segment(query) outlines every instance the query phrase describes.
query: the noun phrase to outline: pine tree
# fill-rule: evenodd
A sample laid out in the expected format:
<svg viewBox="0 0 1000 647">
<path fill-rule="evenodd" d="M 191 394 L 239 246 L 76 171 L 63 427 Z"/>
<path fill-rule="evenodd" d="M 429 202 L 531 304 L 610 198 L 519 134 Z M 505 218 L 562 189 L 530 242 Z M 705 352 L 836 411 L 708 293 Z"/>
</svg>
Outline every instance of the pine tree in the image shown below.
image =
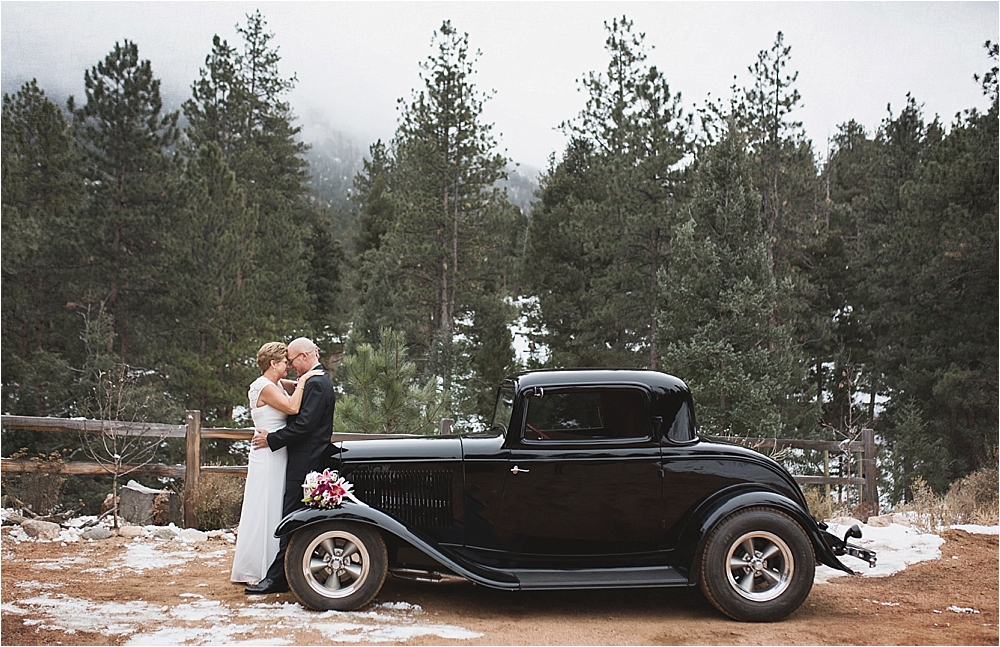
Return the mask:
<svg viewBox="0 0 1000 647">
<path fill-rule="evenodd" d="M 759 217 L 759 197 L 752 185 L 752 165 L 745 151 L 745 142 L 731 120 L 728 134 L 702 154 L 688 220 L 677 226 L 670 269 L 661 274 L 664 305 L 661 316 L 665 368 L 683 375 L 699 404 L 699 426 L 708 433 L 759 436 L 797 436 L 812 430 L 819 413 L 813 394 L 804 391 L 805 363 L 793 344 L 790 326 L 773 321 L 772 313 L 780 295 L 767 253 L 768 235 Z"/>
<path fill-rule="evenodd" d="M 4 411 L 24 415 L 64 415 L 72 409 L 70 365 L 81 361 L 82 350 L 77 342 L 79 323 L 77 314 L 65 306 L 78 300 L 74 279 L 82 256 L 73 234 L 74 216 L 84 197 L 79 174 L 79 158 L 74 152 L 69 125 L 60 110 L 33 81 L 25 83 L 15 95 L 4 95 L 2 117 L 2 189 L 0 193 L 2 204 L 2 326 Z"/>
<path fill-rule="evenodd" d="M 137 45 L 127 40 L 116 45 L 107 57 L 85 73 L 86 103 L 78 109 L 72 96 L 67 104 L 75 119 L 77 138 L 86 158 L 85 170 L 90 201 L 87 209 L 80 214 L 81 247 L 87 250 L 89 263 L 85 273 L 86 290 L 81 299 L 93 303 L 104 303 L 111 318 L 114 343 L 122 362 L 136 366 L 149 359 L 170 315 L 170 284 L 163 241 L 172 226 L 171 217 L 175 206 L 173 189 L 178 173 L 173 151 L 178 138 L 177 113 L 163 114 L 159 80 L 154 78 L 149 60 L 140 60 Z"/>
<path fill-rule="evenodd" d="M 998 137 L 995 71 L 977 78 L 994 104 L 986 114 L 968 110 L 947 130 L 935 119 L 927 123 L 916 100 L 908 95 L 904 108 L 896 115 L 891 112 L 871 139 L 853 123 L 842 128 L 829 164 L 831 219 L 841 219 L 850 264 L 842 340 L 855 365 L 856 381 L 869 392 L 868 415 L 886 442 L 895 498 L 908 498 L 910 484 L 918 477 L 940 492 L 954 479 L 980 467 L 996 443 L 998 287 L 997 247 Z M 835 393 L 834 403 L 843 410 L 846 394 Z M 986 44 L 995 68 L 996 47 Z"/>
<path fill-rule="evenodd" d="M 624 17 L 605 26 L 609 34 L 605 45 L 610 57 L 606 75 L 590 72 L 581 84 L 588 95 L 587 105 L 576 119 L 561 126 L 571 138 L 560 169 L 557 165 L 543 182 L 541 212 L 533 216 L 526 273 L 530 289 L 539 295 L 543 324 L 553 337 L 545 340 L 557 362 L 589 360 L 600 365 L 657 366 L 660 354 L 657 349 L 658 272 L 669 263 L 670 234 L 684 199 L 685 179 L 681 162 L 688 150 L 688 120 L 682 113 L 679 94 L 674 94 L 659 69 L 645 64 L 644 33 L 634 33 L 632 22 Z M 574 232 L 566 243 L 574 246 L 579 238 L 582 256 L 568 262 L 587 275 L 566 294 L 563 265 L 549 262 L 548 246 L 563 228 Z M 573 186 L 590 185 L 580 196 L 566 190 L 565 179 Z M 569 179 L 586 175 L 584 183 Z M 572 321 L 565 320 L 567 311 L 575 315 Z"/>
<path fill-rule="evenodd" d="M 465 379 L 457 381 L 453 389 L 454 408 L 457 415 L 456 428 L 460 430 L 471 429 L 477 424 L 483 424 L 492 415 L 496 397 L 496 390 L 504 379 L 518 370 L 515 360 L 510 322 L 515 319 L 515 312 L 504 291 L 479 295 L 473 307 L 473 320 L 467 324 L 459 327 L 462 339 L 457 345 L 459 352 L 459 374 L 469 376 Z"/>
<path fill-rule="evenodd" d="M 731 121 L 746 135 L 754 185 L 760 196 L 760 218 L 767 236 L 768 258 L 781 289 L 770 316 L 773 324 L 791 323 L 794 328 L 793 338 L 808 356 L 811 368 L 809 378 L 821 393 L 835 391 L 838 382 L 828 367 L 843 356 L 832 322 L 845 311 L 842 295 L 843 268 L 847 260 L 843 235 L 835 227 L 831 229 L 829 206 L 824 200 L 814 150 L 799 121 L 793 118 L 803 100 L 796 86 L 798 72 L 789 72 L 793 49 L 786 45 L 783 32 L 778 32 L 772 46 L 758 53 L 756 62 L 748 68 L 752 81 L 749 87 L 734 89 L 728 106 L 710 104 L 705 112 L 709 132 L 705 138 L 711 141 L 721 126 Z"/>
<path fill-rule="evenodd" d="M 358 228 L 354 241 L 354 252 L 361 257 L 370 250 L 377 250 L 381 247 L 382 241 L 394 220 L 394 215 L 389 183 L 392 175 L 392 159 L 384 144 L 379 139 L 369 149 L 370 158 L 363 161 L 363 168 L 354 178 L 354 201 L 359 206 Z"/>
<path fill-rule="evenodd" d="M 244 192 L 226 163 L 218 143 L 208 142 L 187 165 L 183 188 L 187 197 L 187 206 L 171 240 L 172 255 L 177 262 L 177 274 L 183 289 L 175 296 L 184 306 L 178 321 L 174 346 L 165 360 L 173 365 L 171 384 L 175 392 L 192 407 L 200 410 L 205 420 L 213 421 L 231 419 L 233 404 L 243 401 L 246 386 L 256 374 L 255 367 L 250 361 L 259 345 L 259 327 L 264 309 L 261 305 L 269 298 L 254 281 L 254 266 L 259 246 L 256 239 L 257 211 L 246 206 Z"/>
<path fill-rule="evenodd" d="M 395 287 L 403 281 L 396 274 L 398 265 L 382 252 L 383 239 L 396 222 L 391 190 L 393 160 L 387 148 L 380 140 L 370 146 L 369 157 L 363 161 L 363 169 L 355 175 L 353 199 L 359 210 L 357 231 L 354 240 L 354 286 L 357 296 L 353 318 L 352 334 L 348 344 L 348 353 L 358 343 L 373 343 L 378 337 L 379 329 L 383 327 L 407 331 L 405 320 L 398 317 L 399 305 L 395 300 Z"/>
<path fill-rule="evenodd" d="M 858 390 L 867 391 L 870 385 L 872 354 L 871 336 L 866 329 L 859 288 L 865 278 L 862 263 L 862 236 L 872 195 L 877 146 L 861 125 L 852 120 L 841 126 L 832 141 L 832 148 L 823 172 L 826 195 L 823 211 L 825 234 L 820 243 L 811 246 L 805 251 L 809 257 L 809 282 L 817 288 L 810 306 L 817 316 L 825 319 L 829 325 L 814 327 L 819 333 L 809 345 L 815 358 L 811 381 L 815 383 L 817 391 L 828 395 L 824 404 L 824 423 L 843 433 L 857 417 L 855 399 Z M 874 423 L 873 390 L 860 410 L 862 423 L 870 426 Z"/>
<path fill-rule="evenodd" d="M 447 390 L 455 377 L 456 357 L 454 338 L 459 322 L 473 315 L 473 307 L 481 295 L 495 290 L 497 270 L 507 254 L 503 234 L 514 222 L 513 213 L 496 184 L 503 176 L 507 160 L 496 152 L 491 126 L 481 120 L 484 99 L 473 83 L 476 56 L 469 52 L 468 34 L 461 34 L 446 20 L 432 38 L 435 51 L 422 65 L 423 88 L 407 103 L 401 102 L 401 118 L 392 147 L 390 190 L 391 209 L 369 200 L 361 211 L 372 216 L 370 234 L 374 233 L 379 246 L 365 251 L 362 278 L 367 281 L 362 297 L 362 311 L 370 318 L 357 327 L 364 332 L 387 322 L 372 317 L 377 311 L 386 312 L 384 307 L 372 308 L 376 304 L 394 307 L 391 316 L 399 320 L 425 373 L 440 375 Z M 374 199 L 387 194 L 377 183 L 378 175 L 371 175 L 383 161 L 374 159 L 368 168 L 369 196 Z"/>
<path fill-rule="evenodd" d="M 232 159 L 244 142 L 243 131 L 244 118 L 242 114 L 247 104 L 241 81 L 237 74 L 235 58 L 237 54 L 235 48 L 229 46 L 227 42 L 214 35 L 212 51 L 205 58 L 205 68 L 199 69 L 199 79 L 192 84 L 192 98 L 184 102 L 183 111 L 188 123 L 185 133 L 192 151 L 197 151 L 200 147 L 212 142 L 219 146 L 227 162 Z"/>
<path fill-rule="evenodd" d="M 972 112 L 957 121 L 946 135 L 936 120 L 925 125 L 912 98 L 899 117 L 884 124 L 886 181 L 899 189 L 885 200 L 886 208 L 866 233 L 865 313 L 874 337 L 874 366 L 885 391 L 893 396 L 880 426 L 900 456 L 896 478 L 897 491 L 908 486 L 917 475 L 939 492 L 953 480 L 983 466 L 982 459 L 996 443 L 997 409 L 998 264 L 997 259 L 998 167 L 995 150 L 999 143 L 995 105 L 986 115 Z M 919 414 L 921 425 L 912 421 Z"/>
<path fill-rule="evenodd" d="M 402 433 L 433 434 L 447 402 L 448 393 L 438 393 L 436 381 L 433 377 L 422 384 L 418 382 L 416 365 L 408 359 L 408 350 L 402 333 L 383 327 L 379 332 L 378 347 L 368 343 L 360 343 L 354 352 L 345 356 L 339 373 L 343 380 L 346 393 L 338 403 L 334 425 L 338 433 Z"/>
<path fill-rule="evenodd" d="M 244 192 L 248 207 L 258 213 L 256 237 L 258 244 L 254 267 L 254 279 L 263 293 L 270 294 L 266 315 L 273 323 L 259 334 L 274 336 L 280 331 L 303 326 L 312 313 L 328 311 L 328 307 L 317 302 L 321 295 L 308 292 L 308 287 L 324 285 L 324 278 L 309 271 L 318 248 L 322 254 L 331 247 L 316 247 L 313 229 L 304 224 L 321 219 L 306 202 L 306 163 L 301 157 L 307 150 L 306 145 L 297 139 L 300 131 L 290 106 L 283 98 L 295 85 L 296 77 L 283 77 L 277 69 L 281 59 L 263 15 L 258 11 L 246 16 L 246 25 L 236 27 L 243 41 L 241 51 L 215 35 L 212 49 L 192 88 L 192 98 L 184 103 L 183 110 L 189 123 L 186 133 L 193 149 L 215 141 Z"/>
<path fill-rule="evenodd" d="M 312 339 L 320 346 L 340 346 L 346 335 L 351 310 L 349 301 L 344 289 L 345 279 L 344 272 L 347 266 L 347 257 L 342 242 L 334 237 L 335 217 L 333 208 L 316 206 L 305 212 L 308 236 L 305 242 L 309 271 L 306 276 L 305 287 L 310 297 L 305 319 L 308 329 L 312 331 Z"/>
<path fill-rule="evenodd" d="M 529 322 L 537 330 L 546 330 L 536 341 L 547 345 L 550 351 L 550 363 L 555 366 L 607 366 L 619 363 L 610 355 L 605 329 L 592 325 L 604 295 L 598 292 L 593 284 L 594 279 L 608 272 L 608 264 L 596 245 L 594 231 L 596 216 L 593 205 L 606 201 L 606 189 L 597 176 L 594 144 L 587 139 L 573 138 L 569 143 L 559 164 L 553 160 L 539 188 L 539 200 L 531 216 L 524 274 L 525 290 L 538 297 L 541 306 Z"/>
</svg>

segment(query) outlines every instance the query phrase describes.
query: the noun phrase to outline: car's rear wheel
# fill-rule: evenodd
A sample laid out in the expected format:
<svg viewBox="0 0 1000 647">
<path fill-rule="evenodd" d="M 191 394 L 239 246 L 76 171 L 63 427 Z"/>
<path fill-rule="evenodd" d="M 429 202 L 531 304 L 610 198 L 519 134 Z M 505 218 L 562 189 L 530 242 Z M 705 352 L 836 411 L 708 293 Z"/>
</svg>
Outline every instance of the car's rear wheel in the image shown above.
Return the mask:
<svg viewBox="0 0 1000 647">
<path fill-rule="evenodd" d="M 292 535 L 287 546 L 285 565 L 286 576 L 291 588 L 305 605 L 317 610 L 331 610 L 348 611 L 358 609 L 372 600 L 382 587 L 387 573 L 387 554 L 385 544 L 377 530 L 364 525 L 347 522 L 328 521 L 305 527 Z"/>
<path fill-rule="evenodd" d="M 700 585 L 705 595 L 719 610 L 733 618 L 742 621 L 763 622 L 779 620 L 796 610 L 809 594 L 815 574 L 815 559 L 811 543 L 802 528 L 790 517 L 776 510 L 765 508 L 751 508 L 734 513 L 721 521 L 712 531 L 702 554 Z"/>
</svg>

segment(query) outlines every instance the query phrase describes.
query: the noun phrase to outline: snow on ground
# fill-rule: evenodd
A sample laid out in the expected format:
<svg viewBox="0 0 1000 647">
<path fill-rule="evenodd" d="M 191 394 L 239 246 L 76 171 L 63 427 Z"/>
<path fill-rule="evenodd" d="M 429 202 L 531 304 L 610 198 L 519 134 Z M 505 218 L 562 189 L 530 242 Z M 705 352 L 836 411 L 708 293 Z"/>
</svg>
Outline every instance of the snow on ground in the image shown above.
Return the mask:
<svg viewBox="0 0 1000 647">
<path fill-rule="evenodd" d="M 420 606 L 403 603 L 387 603 L 375 605 L 370 611 L 346 612 L 329 611 L 319 612 L 310 611 L 296 603 L 255 603 L 245 607 L 231 608 L 218 601 L 201 599 L 174 607 L 170 611 L 170 619 L 158 630 L 147 633 L 135 633 L 125 645 L 221 644 L 295 644 L 295 631 L 317 631 L 327 641 L 340 643 L 379 642 L 398 642 L 421 636 L 430 636 L 445 639 L 477 639 L 481 634 L 455 626 L 423 621 L 424 613 Z M 208 620 L 211 627 L 190 628 L 183 626 L 183 622 L 197 622 Z"/>
<path fill-rule="evenodd" d="M 852 544 L 876 551 L 877 563 L 873 569 L 859 559 L 848 556 L 841 557 L 841 562 L 865 577 L 884 577 L 903 570 L 911 564 L 941 558 L 940 547 L 945 541 L 936 534 L 924 532 L 913 526 L 891 523 L 883 527 L 870 526 L 855 519 L 843 517 L 828 522 L 828 532 L 842 538 L 851 525 L 857 524 L 862 532 L 862 538 L 849 540 Z M 824 583 L 833 578 L 849 575 L 844 572 L 824 565 L 816 566 L 815 583 Z M 998 534 L 1000 526 L 957 525 L 951 527 L 971 533 L 988 534 Z"/>
<path fill-rule="evenodd" d="M 0 606 L 4 619 L 25 616 L 23 622 L 27 625 L 73 634 L 84 630 L 108 636 L 125 636 L 127 645 L 232 644 L 245 645 L 294 644 L 296 631 L 316 631 L 329 643 L 399 642 L 423 636 L 458 640 L 478 638 L 481 634 L 456 626 L 432 622 L 420 606 L 403 601 L 381 603 L 357 612 L 314 612 L 297 603 L 275 603 L 253 602 L 246 606 L 231 606 L 196 593 L 180 593 L 180 603 L 173 606 L 152 604 L 141 600 L 126 602 L 98 602 L 71 597 L 58 591 L 59 584 L 26 581 L 14 583 L 25 596 Z M 168 574 L 176 572 L 181 565 L 195 559 L 221 566 L 228 577 L 228 550 L 195 550 L 204 538 L 182 532 L 170 541 L 149 536 L 133 538 L 127 545 L 123 555 L 109 563 L 96 564 L 85 556 L 33 560 L 36 567 L 47 570 L 69 569 L 106 573 L 111 580 L 166 567 Z M 55 541 L 65 545 L 69 542 L 87 543 L 76 526 L 63 530 Z M 4 535 L 17 543 L 24 541 L 45 541 L 30 538 L 19 526 Z M 233 533 L 219 533 L 223 539 L 234 542 Z M 150 535 L 162 528 L 146 526 Z M 89 518 L 84 518 L 73 525 L 78 526 Z"/>
<path fill-rule="evenodd" d="M 460 627 L 425 621 L 422 607 L 403 602 L 393 602 L 375 605 L 369 611 L 349 612 L 313 612 L 296 603 L 253 603 L 244 607 L 231 607 L 217 600 L 209 600 L 198 594 L 181 594 L 182 598 L 191 600 L 171 607 L 152 604 L 142 601 L 97 603 L 47 591 L 0 606 L 6 617 L 29 614 L 36 618 L 24 620 L 25 624 L 70 634 L 82 631 L 96 632 L 106 636 L 128 636 L 127 645 L 227 644 L 234 645 L 294 644 L 296 631 L 320 632 L 325 640 L 338 643 L 381 642 L 398 642 L 422 636 L 461 640 L 477 638 L 482 635 Z M 37 589 L 42 586 L 25 586 Z"/>
<path fill-rule="evenodd" d="M 97 602 L 75 598 L 59 592 L 58 585 L 30 581 L 13 583 L 26 595 L 0 607 L 7 619 L 25 615 L 24 623 L 71 634 L 84 630 L 108 636 L 127 636 L 127 645 L 221 644 L 236 645 L 293 644 L 296 631 L 316 631 L 329 643 L 399 642 L 419 637 L 459 640 L 479 638 L 481 634 L 457 626 L 435 623 L 419 606 L 403 601 L 381 603 L 356 612 L 313 612 L 297 603 L 275 603 L 253 602 L 246 606 L 231 606 L 196 593 L 182 593 L 179 605 L 162 606 L 141 601 L 120 602 Z M 851 524 L 858 524 L 864 536 L 851 542 L 877 552 L 877 567 L 871 568 L 859 560 L 845 556 L 843 562 L 866 577 L 883 577 L 902 570 L 912 563 L 941 558 L 940 547 L 944 541 L 941 537 L 898 522 L 881 527 L 870 526 L 849 518 L 839 518 L 829 522 L 829 532 L 842 537 Z M 227 550 L 198 551 L 191 545 L 200 541 L 194 535 L 179 536 L 173 541 L 138 537 L 129 542 L 124 555 L 110 564 L 98 565 L 115 578 L 162 568 L 175 568 L 191 559 L 214 560 L 228 572 Z M 40 569 L 83 568 L 91 561 L 82 557 L 35 561 Z M 821 565 L 815 570 L 817 584 L 847 574 Z M 999 534 L 1000 526 L 961 525 L 952 527 L 972 533 Z M 53 542 L 85 542 L 77 528 L 68 528 Z M 18 526 L 5 536 L 17 541 L 33 541 Z M 978 613 L 973 609 L 950 607 L 946 611 L 957 613 Z M 220 533 L 221 538 L 233 542 L 232 533 Z M 158 528 L 149 526 L 150 535 Z"/>
<path fill-rule="evenodd" d="M 196 552 L 188 549 L 165 551 L 160 548 L 160 542 L 138 540 L 128 545 L 125 556 L 108 565 L 102 565 L 96 570 L 104 571 L 109 568 L 119 570 L 129 570 L 141 573 L 146 570 L 181 565 L 193 559 L 205 560 L 210 559 L 220 559 L 228 556 L 228 551 L 222 549 L 210 552 Z"/>
</svg>

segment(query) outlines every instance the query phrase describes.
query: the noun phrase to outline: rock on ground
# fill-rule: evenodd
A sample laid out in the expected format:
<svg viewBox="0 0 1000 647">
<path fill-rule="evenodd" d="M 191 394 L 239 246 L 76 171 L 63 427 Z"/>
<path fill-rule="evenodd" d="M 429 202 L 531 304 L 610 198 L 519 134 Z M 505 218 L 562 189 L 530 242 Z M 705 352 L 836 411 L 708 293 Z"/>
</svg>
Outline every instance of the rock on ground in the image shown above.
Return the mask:
<svg viewBox="0 0 1000 647">
<path fill-rule="evenodd" d="M 21 525 L 22 528 L 29 537 L 37 539 L 50 540 L 58 539 L 62 528 L 58 524 L 50 522 L 34 520 L 25 520 Z"/>
<path fill-rule="evenodd" d="M 108 529 L 102 526 L 96 526 L 98 527 L 89 528 L 82 533 L 81 534 L 81 538 L 89 540 L 101 540 L 110 538 L 112 534 Z"/>
</svg>

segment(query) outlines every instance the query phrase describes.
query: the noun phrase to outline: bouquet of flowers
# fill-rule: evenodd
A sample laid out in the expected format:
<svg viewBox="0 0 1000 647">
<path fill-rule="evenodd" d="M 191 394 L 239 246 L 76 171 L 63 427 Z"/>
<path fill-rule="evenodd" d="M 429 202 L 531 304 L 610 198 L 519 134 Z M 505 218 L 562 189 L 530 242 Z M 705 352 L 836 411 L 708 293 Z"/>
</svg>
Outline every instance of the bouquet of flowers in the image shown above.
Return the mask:
<svg viewBox="0 0 1000 647">
<path fill-rule="evenodd" d="M 304 495 L 302 502 L 311 507 L 324 508 L 337 508 L 345 497 L 355 502 L 359 502 L 351 492 L 352 484 L 340 476 L 337 471 L 331 471 L 326 469 L 321 473 L 313 471 L 308 474 L 302 486 Z"/>
</svg>

